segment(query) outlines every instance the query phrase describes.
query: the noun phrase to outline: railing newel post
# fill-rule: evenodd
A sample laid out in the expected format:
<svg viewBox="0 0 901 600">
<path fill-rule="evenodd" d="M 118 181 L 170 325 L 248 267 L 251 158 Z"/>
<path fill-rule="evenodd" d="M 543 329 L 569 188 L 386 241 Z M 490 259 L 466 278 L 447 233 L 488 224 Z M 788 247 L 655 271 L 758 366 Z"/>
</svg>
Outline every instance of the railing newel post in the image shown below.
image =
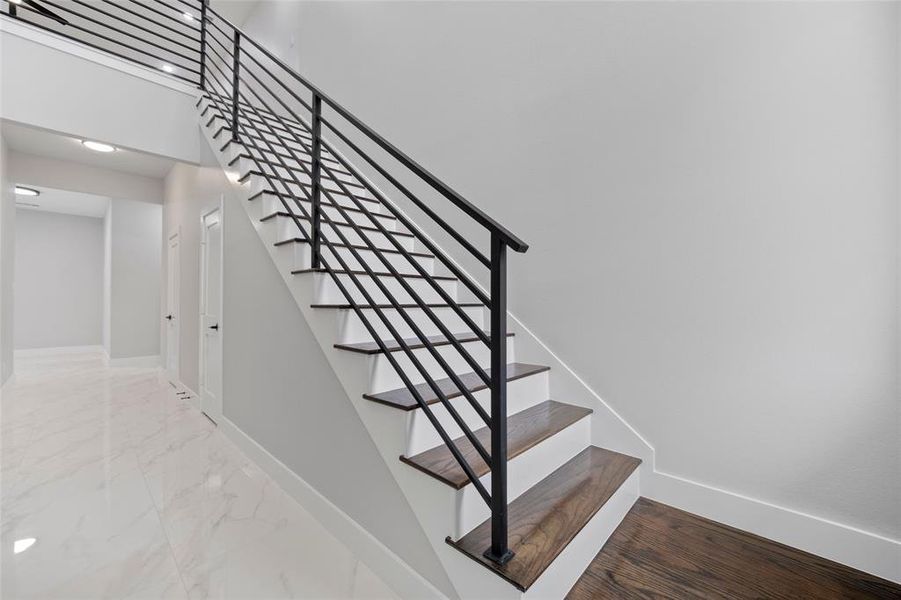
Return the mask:
<svg viewBox="0 0 901 600">
<path fill-rule="evenodd" d="M 311 130 L 312 140 L 312 167 L 311 171 L 312 187 L 312 216 L 311 265 L 312 269 L 319 269 L 321 265 L 321 237 L 320 233 L 321 227 L 321 119 L 322 99 L 319 94 L 313 93 Z"/>
<path fill-rule="evenodd" d="M 233 87 L 232 110 L 232 140 L 236 142 L 239 140 L 238 129 L 238 116 L 239 86 L 240 52 L 241 32 L 235 28 L 233 42 Z"/>
<path fill-rule="evenodd" d="M 491 268 L 490 283 L 490 333 L 491 451 L 491 524 L 492 536 L 491 547 L 485 551 L 484 556 L 501 565 L 506 564 L 514 555 L 508 545 L 507 484 L 507 385 L 506 374 L 507 352 L 507 325 L 506 321 L 507 303 L 506 243 L 497 231 L 492 231 L 490 259 Z"/>
</svg>

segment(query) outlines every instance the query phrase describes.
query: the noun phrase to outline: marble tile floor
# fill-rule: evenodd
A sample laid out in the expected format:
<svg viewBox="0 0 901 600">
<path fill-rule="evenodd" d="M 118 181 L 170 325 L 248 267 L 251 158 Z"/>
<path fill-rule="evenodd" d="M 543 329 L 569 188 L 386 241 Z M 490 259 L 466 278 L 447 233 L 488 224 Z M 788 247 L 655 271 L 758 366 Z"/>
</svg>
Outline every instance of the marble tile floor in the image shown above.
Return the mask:
<svg viewBox="0 0 901 600">
<path fill-rule="evenodd" d="M 60 354 L 17 359 L 15 380 L 3 389 L 0 403 L 0 595 L 3 599 L 148 598 L 170 599 L 396 598 L 389 588 L 348 549 L 223 436 L 198 410 L 175 395 L 174 390 L 156 369 L 107 368 L 99 352 Z"/>
</svg>

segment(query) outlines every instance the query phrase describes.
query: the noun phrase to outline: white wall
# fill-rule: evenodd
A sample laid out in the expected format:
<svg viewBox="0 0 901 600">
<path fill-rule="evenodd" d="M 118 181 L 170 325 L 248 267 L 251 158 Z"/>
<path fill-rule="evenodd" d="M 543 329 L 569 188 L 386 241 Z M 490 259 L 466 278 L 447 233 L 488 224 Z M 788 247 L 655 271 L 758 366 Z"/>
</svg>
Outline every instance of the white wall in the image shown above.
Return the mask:
<svg viewBox="0 0 901 600">
<path fill-rule="evenodd" d="M 266 2 L 249 17 L 244 30 L 278 51 L 310 79 L 529 243 L 528 254 L 510 256 L 511 308 L 536 334 L 656 447 L 657 469 L 715 487 L 896 539 L 901 537 L 898 375 L 898 3 L 356 2 Z M 462 229 L 484 245 L 486 237 L 457 219 Z"/>
<path fill-rule="evenodd" d="M 9 153 L 5 142 L 0 135 L 0 386 L 13 374 L 14 328 L 13 318 L 14 312 L 14 285 L 15 235 L 15 197 L 13 192 L 14 180 L 11 176 L 9 165 Z"/>
<path fill-rule="evenodd" d="M 27 349 L 98 345 L 102 342 L 103 249 L 104 245 L 103 220 L 98 218 L 28 210 L 18 210 L 16 220 L 15 280 L 15 349 Z"/>
<path fill-rule="evenodd" d="M 111 201 L 109 213 L 110 252 L 109 321 L 109 357 L 114 360 L 145 358 L 152 360 L 158 359 L 160 352 L 159 324 L 161 319 L 160 296 L 162 269 L 162 205 L 118 198 Z"/>
<path fill-rule="evenodd" d="M 194 120 L 192 85 L 180 84 L 155 72 L 113 58 L 15 21 L 4 20 L 0 25 L 0 69 L 3 73 L 3 85 L 0 94 L 0 116 L 29 125 L 57 131 L 76 132 L 87 138 L 99 140 L 119 146 L 196 163 L 199 146 Z"/>
<path fill-rule="evenodd" d="M 180 303 L 179 378 L 186 386 L 198 392 L 199 298 L 201 215 L 225 200 L 223 227 L 224 258 L 223 355 L 223 415 L 446 594 L 454 591 L 397 484 L 379 455 L 350 401 L 328 364 L 303 317 L 239 203 L 247 196 L 233 196 L 234 188 L 209 152 L 202 167 L 177 164 L 166 179 L 164 237 L 177 230 L 180 236 Z"/>
</svg>

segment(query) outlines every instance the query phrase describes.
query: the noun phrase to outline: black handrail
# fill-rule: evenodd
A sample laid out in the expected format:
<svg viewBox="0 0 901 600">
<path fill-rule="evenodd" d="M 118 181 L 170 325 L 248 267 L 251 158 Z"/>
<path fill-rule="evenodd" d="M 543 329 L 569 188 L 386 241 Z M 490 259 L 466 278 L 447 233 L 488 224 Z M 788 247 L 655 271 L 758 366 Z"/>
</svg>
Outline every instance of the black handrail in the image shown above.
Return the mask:
<svg viewBox="0 0 901 600">
<path fill-rule="evenodd" d="M 528 245 L 523 241 L 471 203 L 364 123 L 357 117 L 299 74 L 268 50 L 231 23 L 210 6 L 207 11 L 215 15 L 235 30 L 240 32 L 246 40 L 290 76 L 305 86 L 314 96 L 319 98 L 417 176 L 442 194 L 465 213 L 491 232 L 498 234 L 503 242 L 513 250 L 521 253 L 527 251 Z"/>
</svg>

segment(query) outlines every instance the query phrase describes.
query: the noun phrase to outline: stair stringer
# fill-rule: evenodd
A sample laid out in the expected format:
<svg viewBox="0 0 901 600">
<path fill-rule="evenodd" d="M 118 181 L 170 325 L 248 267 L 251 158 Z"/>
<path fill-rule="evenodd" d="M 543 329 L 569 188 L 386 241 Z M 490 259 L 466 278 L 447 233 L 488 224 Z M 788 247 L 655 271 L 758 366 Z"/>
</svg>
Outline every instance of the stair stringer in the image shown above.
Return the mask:
<svg viewBox="0 0 901 600">
<path fill-rule="evenodd" d="M 341 311 L 314 309 L 315 288 L 314 275 L 296 276 L 291 273 L 295 266 L 293 249 L 289 246 L 274 246 L 280 235 L 277 220 L 262 222 L 262 203 L 243 200 L 242 206 L 309 325 L 319 345 L 402 492 L 460 597 L 500 600 L 519 598 L 560 598 L 569 590 L 631 507 L 639 494 L 639 471 L 636 471 L 539 579 L 525 594 L 445 543 L 445 538 L 456 531 L 457 518 L 462 509 L 460 493 L 404 464 L 397 458 L 405 452 L 409 414 L 364 399 L 363 394 L 369 391 L 370 370 L 362 367 L 360 357 L 334 347 L 340 327 Z M 604 404 L 600 406 L 581 390 L 571 398 L 565 395 L 568 402 L 601 411 L 591 416 L 591 443 L 645 459 L 648 453 L 643 441 L 624 421 Z M 238 182 L 240 174 L 228 166 L 229 158 L 212 137 L 211 130 L 200 123 L 203 134 L 240 199 L 249 197 L 248 187 Z M 521 326 L 513 329 L 518 335 L 523 332 L 531 355 L 549 359 L 544 364 L 562 364 L 542 343 L 516 321 Z M 563 378 L 561 382 L 567 390 L 578 390 L 578 386 Z M 598 427 L 597 421 L 609 422 Z"/>
</svg>

